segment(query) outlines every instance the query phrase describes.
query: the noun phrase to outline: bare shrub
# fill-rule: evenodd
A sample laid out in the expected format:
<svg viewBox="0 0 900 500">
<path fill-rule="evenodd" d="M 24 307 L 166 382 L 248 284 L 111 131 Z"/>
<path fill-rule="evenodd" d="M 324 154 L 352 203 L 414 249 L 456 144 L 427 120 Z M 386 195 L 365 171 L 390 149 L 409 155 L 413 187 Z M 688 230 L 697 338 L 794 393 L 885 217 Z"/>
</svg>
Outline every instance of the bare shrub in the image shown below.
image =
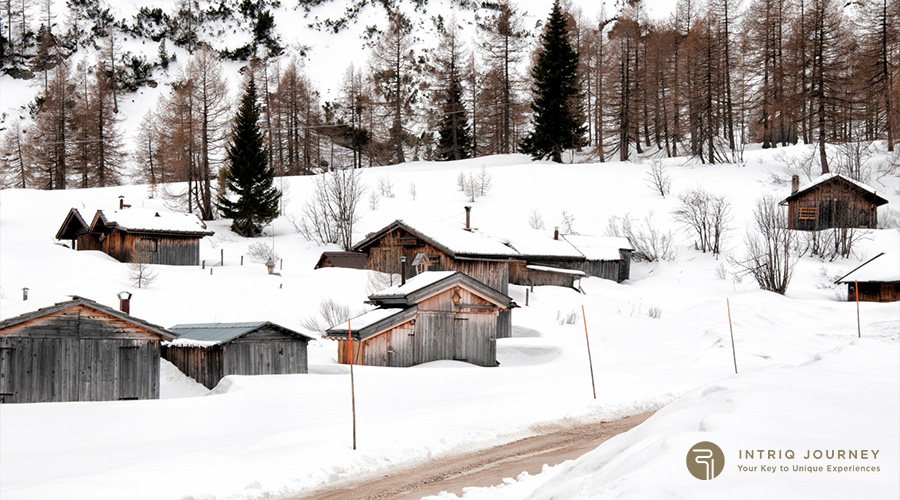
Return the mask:
<svg viewBox="0 0 900 500">
<path fill-rule="evenodd" d="M 368 201 L 369 201 L 369 207 L 372 212 L 378 209 L 379 205 L 380 198 L 377 192 L 373 190 L 370 193 Z"/>
<path fill-rule="evenodd" d="M 394 196 L 393 190 L 394 184 L 392 180 L 386 175 L 382 175 L 379 179 L 378 184 L 378 188 L 382 196 L 389 198 L 393 198 Z"/>
<path fill-rule="evenodd" d="M 458 175 L 456 180 L 458 189 L 459 191 L 466 192 L 466 175 L 462 172 L 461 171 Z"/>
<path fill-rule="evenodd" d="M 872 142 L 859 139 L 842 142 L 838 145 L 836 153 L 830 163 L 834 172 L 865 183 L 869 182 L 873 173 L 871 162 L 875 152 Z"/>
<path fill-rule="evenodd" d="M 575 310 L 571 310 L 567 313 L 563 313 L 562 311 L 557 311 L 557 320 L 560 325 L 568 324 L 570 325 L 576 323 L 579 317 L 577 312 Z"/>
<path fill-rule="evenodd" d="M 492 176 L 483 165 L 478 175 L 474 180 L 476 187 L 479 196 L 486 196 L 488 192 L 492 189 L 493 185 L 492 180 Z"/>
<path fill-rule="evenodd" d="M 670 192 L 671 180 L 669 175 L 661 159 L 653 159 L 650 163 L 650 169 L 646 177 L 647 183 L 651 188 L 660 193 L 663 198 Z"/>
<path fill-rule="evenodd" d="M 251 261 L 255 263 L 264 263 L 270 260 L 276 261 L 281 257 L 274 251 L 274 246 L 263 241 L 259 241 L 249 245 L 248 248 L 247 253 Z"/>
<path fill-rule="evenodd" d="M 795 156 L 783 151 L 775 156 L 775 158 L 785 164 L 785 171 L 788 181 L 794 175 L 803 176 L 808 180 L 812 180 L 814 174 L 818 165 L 814 150 L 800 156 Z"/>
<path fill-rule="evenodd" d="M 608 220 L 606 234 L 610 236 L 628 237 L 635 249 L 631 257 L 637 261 L 643 261 L 652 262 L 662 260 L 673 261 L 677 254 L 673 246 L 672 236 L 671 232 L 664 233 L 652 224 L 652 212 L 646 216 L 643 222 L 636 226 L 628 214 L 621 218 L 614 216 Z"/>
<path fill-rule="evenodd" d="M 775 292 L 784 295 L 794 272 L 795 261 L 793 254 L 797 245 L 797 238 L 794 232 L 787 228 L 787 220 L 786 209 L 778 205 L 778 199 L 770 194 L 757 200 L 754 216 L 754 228 L 746 235 L 746 256 L 742 259 L 732 261 L 733 265 L 738 268 L 740 274 L 752 276 L 757 282 L 761 289 Z"/>
<path fill-rule="evenodd" d="M 133 285 L 142 288 L 151 284 L 157 279 L 158 273 L 148 264 L 138 262 L 128 264 L 127 276 L 131 281 Z"/>
<path fill-rule="evenodd" d="M 388 273 L 373 271 L 369 271 L 367 277 L 366 294 L 371 295 L 392 286 L 396 283 L 400 283 L 400 274 Z"/>
<path fill-rule="evenodd" d="M 565 234 L 578 234 L 576 231 L 574 226 L 575 218 L 574 214 L 570 214 L 568 211 L 564 210 L 561 213 L 560 230 Z"/>
<path fill-rule="evenodd" d="M 319 307 L 319 316 L 312 315 L 301 321 L 302 326 L 312 331 L 323 333 L 329 328 L 346 322 L 352 315 L 350 307 L 340 303 L 331 298 L 328 298 L 321 301 Z"/>
<path fill-rule="evenodd" d="M 346 168 L 336 168 L 318 177 L 315 190 L 303 209 L 303 216 L 299 224 L 294 223 L 301 234 L 309 240 L 324 244 L 337 242 L 345 250 L 349 250 L 352 244 L 353 227 L 359 218 L 357 208 L 365 189 L 357 170 Z"/>
<path fill-rule="evenodd" d="M 415 201 L 417 196 L 416 187 L 415 183 L 410 183 L 409 192 L 412 196 L 412 200 Z"/>
<path fill-rule="evenodd" d="M 728 271 L 725 266 L 721 261 L 714 271 L 714 275 L 718 278 L 722 280 L 726 280 L 728 276 Z"/>
<path fill-rule="evenodd" d="M 657 319 L 661 317 L 662 312 L 660 307 L 656 306 L 651 306 L 648 310 L 648 315 L 650 318 Z"/>
<path fill-rule="evenodd" d="M 536 207 L 533 207 L 531 214 L 529 218 L 529 226 L 534 229 L 545 229 L 544 221 L 541 216 L 538 212 Z"/>
<path fill-rule="evenodd" d="M 731 219 L 730 214 L 731 209 L 730 204 L 724 196 L 715 196 L 700 188 L 682 192 L 679 196 L 681 204 L 673 213 L 674 219 L 682 224 L 696 235 L 695 247 L 705 253 L 709 251 L 717 255 L 720 253 L 722 236 L 728 231 L 728 223 Z"/>
</svg>

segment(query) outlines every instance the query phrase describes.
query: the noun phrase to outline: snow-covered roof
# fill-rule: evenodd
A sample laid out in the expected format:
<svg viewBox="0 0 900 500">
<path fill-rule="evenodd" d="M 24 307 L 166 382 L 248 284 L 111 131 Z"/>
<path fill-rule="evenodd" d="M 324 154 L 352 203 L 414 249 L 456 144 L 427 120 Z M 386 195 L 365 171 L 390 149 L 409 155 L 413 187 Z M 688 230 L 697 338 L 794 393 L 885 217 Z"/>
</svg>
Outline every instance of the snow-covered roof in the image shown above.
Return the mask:
<svg viewBox="0 0 900 500">
<path fill-rule="evenodd" d="M 628 239 L 624 237 L 596 236 L 567 234 L 562 237 L 574 246 L 587 260 L 594 261 L 612 261 L 621 259 L 620 250 L 634 251 L 634 247 Z"/>
<path fill-rule="evenodd" d="M 467 230 L 461 225 L 432 222 L 397 220 L 384 228 L 369 235 L 352 248 L 357 250 L 394 228 L 399 226 L 453 255 L 460 256 L 511 257 L 518 255 L 516 251 L 499 241 L 478 231 L 477 229 Z"/>
<path fill-rule="evenodd" d="M 835 282 L 837 283 L 868 282 L 900 282 L 900 258 L 895 254 L 880 253 Z"/>
<path fill-rule="evenodd" d="M 158 210 L 134 208 L 119 210 L 98 210 L 94 216 L 90 226 L 92 230 L 96 229 L 98 223 L 125 231 L 142 232 L 155 232 L 176 233 L 209 235 L 213 234 L 196 215 L 188 213 L 180 213 Z"/>
<path fill-rule="evenodd" d="M 408 280 L 405 284 L 392 286 L 377 292 L 370 296 L 370 300 L 376 300 L 380 298 L 389 297 L 405 296 L 427 287 L 456 273 L 455 271 L 428 271 L 420 274 Z"/>
<path fill-rule="evenodd" d="M 872 194 L 877 198 L 875 202 L 878 206 L 888 203 L 889 201 L 878 195 L 875 189 L 863 183 L 837 173 L 825 173 L 799 188 L 797 192 L 793 193 L 783 201 L 790 201 L 800 196 L 805 192 L 810 190 L 833 179 L 837 179 L 842 180 L 862 190 Z"/>
<path fill-rule="evenodd" d="M 407 309 L 399 308 L 385 308 L 387 309 L 378 308 L 351 319 L 349 321 L 349 327 L 355 332 L 365 329 L 377 323 L 402 313 Z M 334 335 L 339 332 L 348 332 L 348 326 L 347 321 L 341 324 L 332 326 L 328 331 L 329 335 Z"/>
<path fill-rule="evenodd" d="M 305 335 L 266 321 L 257 322 L 212 323 L 192 324 L 181 324 L 173 326 L 169 329 L 179 335 L 179 339 L 169 345 L 178 346 L 208 346 L 226 343 L 246 334 L 268 325 L 289 334 L 309 339 L 311 338 Z"/>
<path fill-rule="evenodd" d="M 581 270 L 567 269 L 547 266 L 535 265 L 527 265 L 526 268 L 532 270 L 543 272 L 547 272 L 561 274 L 571 275 L 581 277 L 585 277 L 588 275 Z"/>
<path fill-rule="evenodd" d="M 581 259 L 583 256 L 571 243 L 562 238 L 554 239 L 552 232 L 544 231 L 528 231 L 517 233 L 508 237 L 508 245 L 516 251 L 522 257 L 534 256 L 539 257 L 557 257 Z"/>
</svg>

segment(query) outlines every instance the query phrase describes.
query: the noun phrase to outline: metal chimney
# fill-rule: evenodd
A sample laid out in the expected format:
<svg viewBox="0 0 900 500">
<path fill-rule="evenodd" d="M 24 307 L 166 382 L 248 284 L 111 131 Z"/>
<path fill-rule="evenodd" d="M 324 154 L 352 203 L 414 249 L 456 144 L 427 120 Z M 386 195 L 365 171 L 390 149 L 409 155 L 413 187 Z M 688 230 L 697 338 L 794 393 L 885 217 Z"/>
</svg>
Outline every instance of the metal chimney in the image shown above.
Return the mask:
<svg viewBox="0 0 900 500">
<path fill-rule="evenodd" d="M 406 284 L 407 266 L 407 260 L 406 256 L 402 256 L 400 257 L 401 267 L 401 286 Z"/>
<path fill-rule="evenodd" d="M 559 231 L 558 227 L 555 227 L 554 230 L 553 240 L 558 240 L 559 238 Z"/>
<path fill-rule="evenodd" d="M 130 314 L 130 299 L 132 296 L 131 292 L 123 291 L 117 294 L 120 300 L 119 307 L 120 311 L 124 312 L 126 314 Z"/>
<path fill-rule="evenodd" d="M 471 211 L 472 207 L 470 206 L 465 206 L 466 216 L 466 223 L 465 228 L 467 231 L 471 231 Z"/>
<path fill-rule="evenodd" d="M 791 193 L 792 195 L 798 192 L 799 190 L 799 175 L 794 174 L 796 175 L 793 175 L 791 181 L 792 189 Z"/>
</svg>

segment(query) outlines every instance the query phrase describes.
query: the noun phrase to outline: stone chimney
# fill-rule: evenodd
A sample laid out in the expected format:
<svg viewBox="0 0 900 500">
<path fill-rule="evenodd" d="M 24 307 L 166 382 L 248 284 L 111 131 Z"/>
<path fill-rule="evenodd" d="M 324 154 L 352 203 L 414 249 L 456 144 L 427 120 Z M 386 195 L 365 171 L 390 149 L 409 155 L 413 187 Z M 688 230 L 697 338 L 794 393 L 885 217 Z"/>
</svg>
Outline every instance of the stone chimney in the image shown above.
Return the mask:
<svg viewBox="0 0 900 500">
<path fill-rule="evenodd" d="M 794 175 L 792 176 L 791 183 L 792 189 L 791 193 L 792 195 L 798 192 L 799 190 L 799 175 Z"/>
</svg>

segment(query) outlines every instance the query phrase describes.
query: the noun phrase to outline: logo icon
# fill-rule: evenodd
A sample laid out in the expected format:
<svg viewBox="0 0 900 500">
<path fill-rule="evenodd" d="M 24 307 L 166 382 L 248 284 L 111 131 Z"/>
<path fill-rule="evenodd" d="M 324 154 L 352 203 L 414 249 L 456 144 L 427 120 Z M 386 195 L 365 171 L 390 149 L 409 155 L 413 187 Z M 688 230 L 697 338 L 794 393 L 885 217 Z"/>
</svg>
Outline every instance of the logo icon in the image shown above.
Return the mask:
<svg viewBox="0 0 900 500">
<path fill-rule="evenodd" d="M 710 480 L 715 478 L 721 473 L 724 468 L 725 460 L 724 454 L 720 448 L 712 442 L 705 441 L 698 443 L 691 447 L 687 454 L 686 461 L 687 467 L 690 473 L 695 477 L 702 480 Z"/>
</svg>

